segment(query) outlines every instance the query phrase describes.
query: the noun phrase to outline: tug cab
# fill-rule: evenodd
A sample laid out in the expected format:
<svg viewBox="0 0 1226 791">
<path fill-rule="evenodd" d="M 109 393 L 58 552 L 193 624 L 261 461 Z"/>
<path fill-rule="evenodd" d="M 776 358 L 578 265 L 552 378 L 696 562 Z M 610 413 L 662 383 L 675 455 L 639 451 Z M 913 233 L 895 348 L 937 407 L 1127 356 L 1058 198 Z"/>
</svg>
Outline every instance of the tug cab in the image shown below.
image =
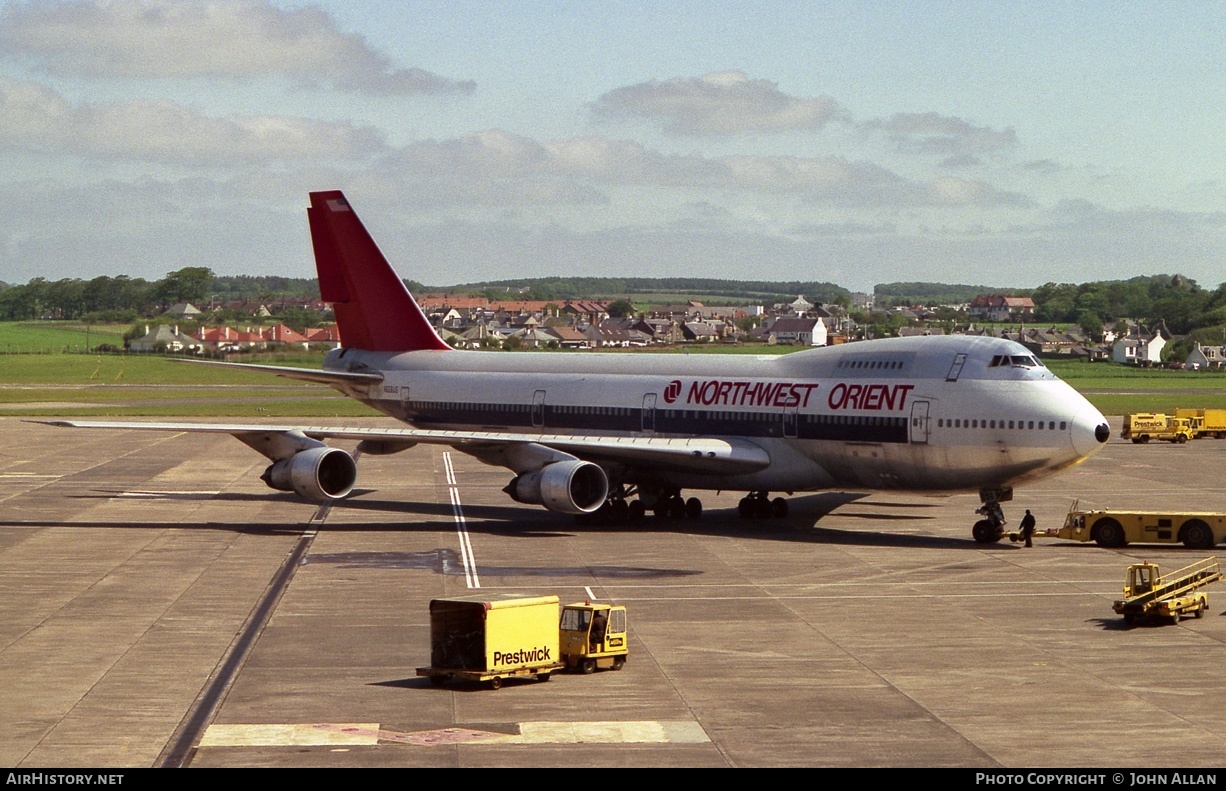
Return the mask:
<svg viewBox="0 0 1226 791">
<path fill-rule="evenodd" d="M 587 602 L 564 605 L 562 610 L 559 627 L 561 661 L 569 668 L 576 668 L 585 673 L 593 673 L 598 667 L 620 670 L 624 665 L 628 655 L 627 615 L 625 606 Z"/>
</svg>

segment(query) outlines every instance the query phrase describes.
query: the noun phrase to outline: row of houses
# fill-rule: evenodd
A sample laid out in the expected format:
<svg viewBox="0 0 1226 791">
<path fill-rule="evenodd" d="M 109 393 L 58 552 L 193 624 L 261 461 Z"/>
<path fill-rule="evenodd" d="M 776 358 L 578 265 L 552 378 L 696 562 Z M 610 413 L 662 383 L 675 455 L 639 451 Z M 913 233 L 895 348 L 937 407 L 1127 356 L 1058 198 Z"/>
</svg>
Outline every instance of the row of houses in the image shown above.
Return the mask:
<svg viewBox="0 0 1226 791">
<path fill-rule="evenodd" d="M 863 334 L 841 307 L 816 305 L 802 298 L 764 308 L 709 308 L 695 301 L 631 317 L 615 318 L 609 316 L 611 302 L 602 300 L 570 300 L 562 303 L 522 300 L 492 301 L 483 297 L 448 294 L 426 294 L 419 299 L 424 312 L 446 342 L 458 348 L 512 347 L 525 348 L 600 348 L 746 341 L 807 346 L 826 346 L 852 341 Z M 1041 356 L 1062 355 L 1146 366 L 1160 364 L 1164 347 L 1175 339 L 1163 322 L 1148 328 L 1131 321 L 1105 330 L 1102 343 L 1093 341 L 1076 328 L 1060 331 L 1025 325 L 1035 309 L 1032 300 L 1004 295 L 980 295 L 969 305 L 968 314 L 985 320 L 1019 323 L 1020 327 L 989 330 L 974 324 L 952 330 L 960 334 L 991 334 L 1017 341 Z M 215 353 L 285 346 L 334 348 L 340 344 L 335 324 L 301 334 L 282 324 L 260 329 L 208 328 L 187 336 L 174 327 L 146 328 L 146 335 L 130 342 L 131 350 Z M 1226 368 L 1226 348 L 1196 345 L 1184 366 L 1194 370 Z M 915 324 L 899 329 L 900 336 L 945 334 L 920 307 L 906 311 Z M 740 319 L 753 316 L 758 326 L 743 330 Z"/>
<path fill-rule="evenodd" d="M 144 335 L 129 341 L 128 349 L 140 353 L 163 352 L 202 354 L 260 350 L 277 347 L 314 348 L 337 348 L 341 344 L 336 324 L 299 333 L 282 323 L 271 327 L 240 330 L 224 326 L 205 328 L 190 334 L 180 332 L 177 325 L 146 326 Z"/>
</svg>

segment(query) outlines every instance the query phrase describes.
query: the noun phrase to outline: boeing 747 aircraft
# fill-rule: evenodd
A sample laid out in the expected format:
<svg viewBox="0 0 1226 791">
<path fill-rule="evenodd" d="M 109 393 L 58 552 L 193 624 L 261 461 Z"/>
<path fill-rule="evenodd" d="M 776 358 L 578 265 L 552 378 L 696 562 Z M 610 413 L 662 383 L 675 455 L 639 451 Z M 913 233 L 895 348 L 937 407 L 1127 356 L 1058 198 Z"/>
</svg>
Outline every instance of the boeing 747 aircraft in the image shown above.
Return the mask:
<svg viewBox="0 0 1226 791">
<path fill-rule="evenodd" d="M 827 489 L 978 492 L 982 505 L 972 535 L 983 543 L 1000 540 L 1003 520 L 999 503 L 1012 499 L 1013 487 L 1066 470 L 1096 453 L 1111 434 L 1102 414 L 1020 345 L 1003 339 L 958 335 L 880 339 L 774 356 L 499 352 L 456 351 L 441 340 L 340 191 L 311 193 L 308 214 L 322 298 L 333 306 L 343 346 L 327 354 L 322 370 L 226 363 L 327 385 L 407 424 L 404 429 L 77 421 L 53 421 L 62 426 L 229 433 L 271 460 L 262 478 L 272 487 L 322 502 L 346 497 L 354 487 L 357 472 L 354 454 L 324 444 L 326 439 L 357 439 L 361 453 L 397 453 L 420 443 L 445 444 L 491 465 L 506 467 L 513 475 L 505 490 L 514 500 L 569 514 L 636 520 L 649 510 L 662 517 L 699 518 L 703 503 L 683 490 L 745 491 L 739 510 L 745 516 L 785 516 L 788 500 L 776 495 Z"/>
</svg>

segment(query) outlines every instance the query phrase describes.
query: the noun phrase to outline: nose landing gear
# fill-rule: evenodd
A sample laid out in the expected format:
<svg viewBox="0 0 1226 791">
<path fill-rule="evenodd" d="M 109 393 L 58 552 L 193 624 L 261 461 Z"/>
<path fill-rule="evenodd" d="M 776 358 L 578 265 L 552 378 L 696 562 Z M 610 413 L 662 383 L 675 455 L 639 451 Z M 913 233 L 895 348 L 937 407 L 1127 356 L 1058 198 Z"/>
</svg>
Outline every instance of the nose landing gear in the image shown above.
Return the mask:
<svg viewBox="0 0 1226 791">
<path fill-rule="evenodd" d="M 1000 503 L 1012 499 L 1012 488 L 995 490 L 981 490 L 980 497 L 982 505 L 976 509 L 975 513 L 984 517 L 973 525 L 972 535 L 975 541 L 981 543 L 994 543 L 1000 541 L 1005 535 L 1004 526 L 1006 522 Z"/>
</svg>

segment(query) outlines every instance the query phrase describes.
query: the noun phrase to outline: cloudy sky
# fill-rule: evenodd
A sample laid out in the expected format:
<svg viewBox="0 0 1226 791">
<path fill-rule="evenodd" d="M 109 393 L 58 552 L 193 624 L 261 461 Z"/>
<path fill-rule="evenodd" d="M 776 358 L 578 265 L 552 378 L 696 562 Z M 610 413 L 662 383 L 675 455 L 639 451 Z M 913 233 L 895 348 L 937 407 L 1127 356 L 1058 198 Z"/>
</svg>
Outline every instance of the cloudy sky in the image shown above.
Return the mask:
<svg viewBox="0 0 1226 791">
<path fill-rule="evenodd" d="M 830 281 L 857 291 L 901 279 L 1024 287 L 1179 272 L 1211 288 L 1226 280 L 1226 7 L 1222 2 L 865 2 L 687 2 L 452 0 L 388 3 L 128 0 L 0 2 L 0 281 L 126 274 L 155 279 L 183 266 L 208 266 L 219 274 L 314 275 L 304 208 L 310 190 L 343 189 L 401 275 L 435 286 L 506 278 L 580 275 Z"/>
</svg>

